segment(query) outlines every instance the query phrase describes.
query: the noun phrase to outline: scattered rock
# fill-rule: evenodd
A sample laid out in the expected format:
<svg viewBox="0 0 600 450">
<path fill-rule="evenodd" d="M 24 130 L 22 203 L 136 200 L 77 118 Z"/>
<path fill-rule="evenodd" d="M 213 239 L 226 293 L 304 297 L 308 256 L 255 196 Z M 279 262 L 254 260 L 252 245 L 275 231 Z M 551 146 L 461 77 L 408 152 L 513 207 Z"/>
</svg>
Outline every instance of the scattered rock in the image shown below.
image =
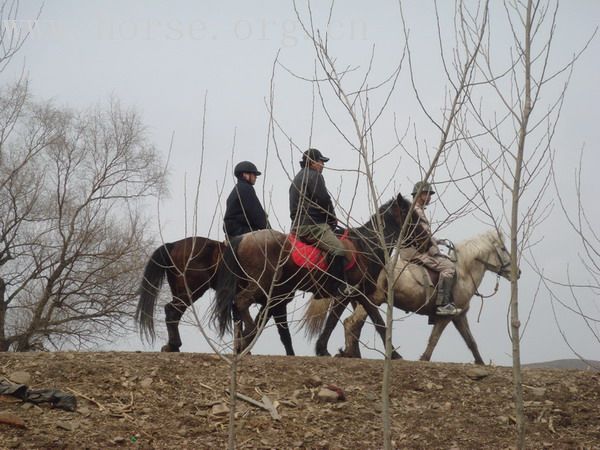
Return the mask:
<svg viewBox="0 0 600 450">
<path fill-rule="evenodd" d="M 91 411 L 86 407 L 79 407 L 77 411 L 79 414 L 84 416 L 85 417 L 89 416 L 91 413 Z"/>
<path fill-rule="evenodd" d="M 79 422 L 75 421 L 58 421 L 57 423 L 56 421 L 56 426 L 61 429 L 68 431 L 72 431 L 76 430 L 79 426 Z"/>
<path fill-rule="evenodd" d="M 113 437 L 112 442 L 115 444 L 121 444 L 125 442 L 126 440 L 125 438 L 121 436 L 118 436 L 114 438 Z"/>
<path fill-rule="evenodd" d="M 443 390 L 443 386 L 440 385 L 432 382 L 427 382 L 425 386 L 427 390 Z"/>
<path fill-rule="evenodd" d="M 328 389 L 337 393 L 340 401 L 344 401 L 346 400 L 346 396 L 344 391 L 339 387 L 333 384 L 329 384 L 326 386 L 324 386 Z"/>
<path fill-rule="evenodd" d="M 331 390 L 327 388 L 321 388 L 318 393 L 317 396 L 318 399 L 323 402 L 336 402 L 340 400 L 340 398 L 338 392 Z"/>
<path fill-rule="evenodd" d="M 214 405 L 211 409 L 211 414 L 215 415 L 216 416 L 220 416 L 225 415 L 229 413 L 229 408 L 226 404 L 222 403 L 221 403 Z"/>
<path fill-rule="evenodd" d="M 8 378 L 13 382 L 17 384 L 22 384 L 27 385 L 29 384 L 31 380 L 31 376 L 29 372 L 21 371 L 16 371 L 8 375 Z"/>
<path fill-rule="evenodd" d="M 140 382 L 140 386 L 143 388 L 147 388 L 150 387 L 153 382 L 153 379 L 151 378 L 145 378 Z"/>
<path fill-rule="evenodd" d="M 534 397 L 544 397 L 546 394 L 546 390 L 548 389 L 541 387 L 531 387 L 530 386 L 529 391 Z"/>
<path fill-rule="evenodd" d="M 316 375 L 313 375 L 313 376 L 306 380 L 304 384 L 308 387 L 309 387 L 313 388 L 321 386 L 323 383 L 320 377 Z"/>
<path fill-rule="evenodd" d="M 476 380 L 480 380 L 489 376 L 490 374 L 491 373 L 487 369 L 479 367 L 472 367 L 474 368 L 469 368 L 466 373 L 467 376 L 471 379 Z"/>
<path fill-rule="evenodd" d="M 4 424 L 18 428 L 26 428 L 26 425 L 24 421 L 21 417 L 11 413 L 8 413 L 0 412 L 0 424 Z"/>
</svg>

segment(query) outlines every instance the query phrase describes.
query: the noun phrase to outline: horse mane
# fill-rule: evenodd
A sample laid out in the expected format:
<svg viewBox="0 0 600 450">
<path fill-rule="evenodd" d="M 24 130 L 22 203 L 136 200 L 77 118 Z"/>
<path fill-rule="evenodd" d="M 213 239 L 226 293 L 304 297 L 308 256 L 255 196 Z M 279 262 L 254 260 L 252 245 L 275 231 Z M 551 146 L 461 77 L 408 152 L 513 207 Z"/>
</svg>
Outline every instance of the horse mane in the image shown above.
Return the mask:
<svg viewBox="0 0 600 450">
<path fill-rule="evenodd" d="M 494 244 L 503 244 L 503 236 L 495 228 L 482 233 L 472 238 L 460 242 L 456 247 L 457 253 L 462 254 L 465 259 L 474 259 L 481 256 L 484 252 L 491 250 Z"/>
<path fill-rule="evenodd" d="M 354 235 L 358 237 L 362 237 L 366 236 L 371 237 L 375 235 L 377 227 L 376 222 L 376 214 L 373 214 L 367 222 L 361 226 L 356 228 L 351 228 L 350 230 Z M 388 226 L 395 226 L 394 221 L 390 214 L 386 214 L 392 207 L 396 199 L 392 198 L 383 204 L 378 208 L 378 212 L 384 220 L 384 229 Z"/>
</svg>

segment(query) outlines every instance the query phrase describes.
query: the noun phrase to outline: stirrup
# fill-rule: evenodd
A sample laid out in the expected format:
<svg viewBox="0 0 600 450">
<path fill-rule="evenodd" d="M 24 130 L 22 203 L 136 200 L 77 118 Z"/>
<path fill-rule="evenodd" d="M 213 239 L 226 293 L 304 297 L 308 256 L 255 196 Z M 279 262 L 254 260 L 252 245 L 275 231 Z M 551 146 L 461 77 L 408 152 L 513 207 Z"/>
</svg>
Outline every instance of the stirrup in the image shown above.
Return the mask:
<svg viewBox="0 0 600 450">
<path fill-rule="evenodd" d="M 356 295 L 356 294 L 361 292 L 358 288 L 357 286 L 351 285 L 347 283 L 343 283 L 345 284 L 339 286 L 337 290 L 337 294 L 340 296 L 345 297 L 351 297 Z"/>
<path fill-rule="evenodd" d="M 461 313 L 463 309 L 456 307 L 453 303 L 449 303 L 445 305 L 441 305 L 436 308 L 436 315 L 441 316 L 455 316 Z"/>
</svg>

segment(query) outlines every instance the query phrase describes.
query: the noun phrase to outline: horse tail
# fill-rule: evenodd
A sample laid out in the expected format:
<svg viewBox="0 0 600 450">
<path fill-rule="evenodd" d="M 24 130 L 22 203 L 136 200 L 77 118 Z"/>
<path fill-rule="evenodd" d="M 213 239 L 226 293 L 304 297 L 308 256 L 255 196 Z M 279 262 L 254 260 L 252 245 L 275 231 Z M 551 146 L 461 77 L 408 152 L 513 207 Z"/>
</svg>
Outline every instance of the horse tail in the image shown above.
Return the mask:
<svg viewBox="0 0 600 450">
<path fill-rule="evenodd" d="M 160 246 L 154 252 L 146 265 L 139 290 L 140 295 L 135 314 L 135 320 L 139 329 L 140 335 L 149 342 L 153 342 L 155 338 L 154 321 L 154 313 L 157 297 L 162 285 L 168 267 L 172 266 L 171 258 L 169 252 L 173 245 L 169 243 Z"/>
<path fill-rule="evenodd" d="M 234 312 L 234 304 L 238 281 L 238 278 L 242 276 L 241 269 L 238 262 L 237 253 L 242 237 L 235 237 L 229 241 L 229 245 L 225 248 L 217 275 L 216 282 L 214 288 L 216 293 L 211 316 L 213 322 L 221 338 L 227 332 L 231 331 Z"/>
<path fill-rule="evenodd" d="M 316 298 L 312 296 L 309 301 L 299 326 L 304 329 L 305 335 L 308 339 L 312 339 L 320 335 L 320 334 L 323 329 L 327 314 L 331 304 L 331 299 L 327 298 Z"/>
</svg>

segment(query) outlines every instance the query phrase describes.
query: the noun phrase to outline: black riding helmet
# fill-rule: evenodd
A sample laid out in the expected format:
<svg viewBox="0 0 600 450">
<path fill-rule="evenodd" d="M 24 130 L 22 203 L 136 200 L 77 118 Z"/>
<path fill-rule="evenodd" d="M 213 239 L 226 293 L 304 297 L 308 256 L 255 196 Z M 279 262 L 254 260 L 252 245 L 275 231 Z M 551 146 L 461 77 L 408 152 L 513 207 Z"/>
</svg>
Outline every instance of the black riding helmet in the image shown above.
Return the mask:
<svg viewBox="0 0 600 450">
<path fill-rule="evenodd" d="M 435 192 L 431 186 L 432 185 L 428 182 L 424 181 L 420 181 L 415 184 L 412 193 L 413 197 L 414 196 L 418 193 L 428 193 L 432 195 L 436 193 Z"/>
<path fill-rule="evenodd" d="M 318 162 L 319 161 L 325 162 L 329 161 L 329 158 L 325 157 L 318 149 L 314 148 L 311 148 L 306 151 L 303 154 L 302 160 L 300 162 L 301 167 L 305 167 L 307 160 L 310 160 Z"/>
<path fill-rule="evenodd" d="M 243 173 L 252 173 L 260 177 L 261 173 L 253 163 L 249 161 L 242 161 L 237 164 L 234 169 L 234 174 L 237 178 L 241 178 Z"/>
</svg>

